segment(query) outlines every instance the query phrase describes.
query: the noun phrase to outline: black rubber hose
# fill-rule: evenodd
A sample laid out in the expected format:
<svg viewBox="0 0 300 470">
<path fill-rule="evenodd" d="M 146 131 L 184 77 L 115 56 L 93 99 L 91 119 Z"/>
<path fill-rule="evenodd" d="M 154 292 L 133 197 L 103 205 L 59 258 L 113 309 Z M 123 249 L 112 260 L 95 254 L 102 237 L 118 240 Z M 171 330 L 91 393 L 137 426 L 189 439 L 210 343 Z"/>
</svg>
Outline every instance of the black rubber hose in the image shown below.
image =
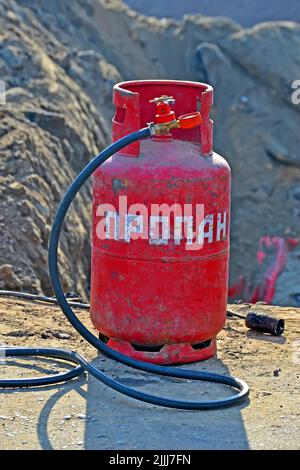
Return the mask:
<svg viewBox="0 0 300 470">
<path fill-rule="evenodd" d="M 66 372 L 41 377 L 37 377 L 17 379 L 0 379 L 0 387 L 4 388 L 27 387 L 43 386 L 68 381 L 84 373 L 85 368 L 80 365 L 80 361 L 75 357 L 73 355 L 72 351 L 54 348 L 30 348 L 8 347 L 6 348 L 0 348 L 0 352 L 2 361 L 6 357 L 32 357 L 30 356 L 44 357 L 56 359 L 61 359 L 78 365 L 71 370 Z"/>
<path fill-rule="evenodd" d="M 239 379 L 229 376 L 207 372 L 193 371 L 164 366 L 156 365 L 136 360 L 120 353 L 107 346 L 95 336 L 79 321 L 66 299 L 60 281 L 58 269 L 58 246 L 61 228 L 72 201 L 84 183 L 98 167 L 114 154 L 131 143 L 145 138 L 150 137 L 150 128 L 144 128 L 139 131 L 132 133 L 116 142 L 107 148 L 97 156 L 84 168 L 71 185 L 64 197 L 59 207 L 54 220 L 49 241 L 49 271 L 52 284 L 58 303 L 66 317 L 83 338 L 105 355 L 127 366 L 154 374 L 185 379 L 206 381 L 225 384 L 239 390 L 237 394 L 223 399 L 198 402 L 184 401 L 160 397 L 138 391 L 114 380 L 89 363 L 81 356 L 75 352 L 69 351 L 63 351 L 64 355 L 81 366 L 106 385 L 123 394 L 142 401 L 161 406 L 173 408 L 192 410 L 214 409 L 233 405 L 245 400 L 249 392 L 247 384 Z M 57 350 L 51 349 L 52 353 L 48 354 L 53 357 Z M 1 381 L 0 385 L 4 387 L 3 382 L 8 383 L 8 381 Z M 41 355 L 45 355 L 43 350 L 39 350 Z M 61 349 L 58 354 L 62 353 Z"/>
<path fill-rule="evenodd" d="M 38 301 L 57 305 L 58 303 L 56 299 L 54 298 L 42 295 L 28 293 L 24 292 L 12 291 L 4 290 L 0 290 L 0 296 L 11 297 L 19 298 L 32 301 Z M 77 301 L 73 301 L 69 299 L 68 298 L 68 302 L 72 307 L 77 308 L 86 309 L 90 309 L 90 304 L 82 303 Z"/>
</svg>

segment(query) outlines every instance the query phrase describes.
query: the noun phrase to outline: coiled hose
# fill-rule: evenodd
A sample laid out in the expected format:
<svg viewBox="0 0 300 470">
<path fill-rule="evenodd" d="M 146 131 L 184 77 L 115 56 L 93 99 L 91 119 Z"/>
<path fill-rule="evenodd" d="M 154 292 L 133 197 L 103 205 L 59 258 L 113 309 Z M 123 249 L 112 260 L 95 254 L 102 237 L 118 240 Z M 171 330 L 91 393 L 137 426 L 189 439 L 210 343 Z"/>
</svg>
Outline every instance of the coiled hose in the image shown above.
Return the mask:
<svg viewBox="0 0 300 470">
<path fill-rule="evenodd" d="M 94 335 L 79 321 L 65 297 L 60 281 L 58 269 L 58 246 L 62 225 L 71 204 L 81 187 L 97 168 L 113 155 L 131 143 L 150 137 L 151 133 L 148 127 L 132 133 L 110 145 L 90 162 L 75 179 L 66 193 L 57 211 L 53 224 L 50 236 L 48 256 L 50 278 L 57 301 L 68 320 L 83 338 L 103 354 L 112 359 L 129 367 L 154 374 L 185 379 L 196 380 L 225 384 L 237 390 L 237 394 L 219 400 L 197 401 L 185 401 L 161 397 L 141 392 L 125 385 L 111 378 L 85 360 L 86 359 L 76 352 L 68 350 L 51 348 L 18 348 L 12 347 L 0 348 L 0 354 L 10 357 L 15 356 L 39 356 L 63 359 L 77 365 L 73 370 L 64 373 L 43 377 L 23 379 L 11 379 L 0 380 L 0 387 L 27 387 L 52 384 L 68 380 L 78 376 L 87 371 L 104 384 L 121 393 L 130 397 L 152 404 L 165 407 L 190 410 L 197 410 L 214 409 L 234 405 L 246 399 L 249 392 L 248 385 L 243 381 L 233 377 L 209 372 L 193 371 L 166 366 L 156 365 L 133 359 L 116 351 L 109 347 Z"/>
</svg>

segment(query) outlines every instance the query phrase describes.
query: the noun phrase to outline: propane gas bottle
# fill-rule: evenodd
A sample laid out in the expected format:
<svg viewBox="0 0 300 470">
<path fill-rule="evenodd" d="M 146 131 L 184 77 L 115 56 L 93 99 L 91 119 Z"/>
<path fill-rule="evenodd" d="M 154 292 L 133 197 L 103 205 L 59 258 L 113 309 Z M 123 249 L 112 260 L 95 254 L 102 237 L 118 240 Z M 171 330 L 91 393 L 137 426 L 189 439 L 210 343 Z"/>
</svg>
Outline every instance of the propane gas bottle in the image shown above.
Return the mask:
<svg viewBox="0 0 300 470">
<path fill-rule="evenodd" d="M 216 336 L 223 327 L 226 319 L 229 249 L 230 197 L 230 169 L 224 158 L 212 151 L 212 137 L 213 123 L 209 116 L 213 95 L 212 87 L 203 83 L 180 81 L 149 80 L 125 82 L 114 85 L 113 96 L 116 111 L 112 125 L 113 141 L 150 124 L 154 130 L 152 137 L 132 144 L 105 162 L 95 173 L 93 179 L 93 215 L 91 289 L 91 320 L 99 332 L 99 337 L 113 348 L 136 359 L 163 364 L 191 362 L 212 357 L 216 351 Z M 193 118 L 183 116 L 198 111 Z M 171 128 L 177 121 L 181 123 L 176 129 Z"/>
</svg>

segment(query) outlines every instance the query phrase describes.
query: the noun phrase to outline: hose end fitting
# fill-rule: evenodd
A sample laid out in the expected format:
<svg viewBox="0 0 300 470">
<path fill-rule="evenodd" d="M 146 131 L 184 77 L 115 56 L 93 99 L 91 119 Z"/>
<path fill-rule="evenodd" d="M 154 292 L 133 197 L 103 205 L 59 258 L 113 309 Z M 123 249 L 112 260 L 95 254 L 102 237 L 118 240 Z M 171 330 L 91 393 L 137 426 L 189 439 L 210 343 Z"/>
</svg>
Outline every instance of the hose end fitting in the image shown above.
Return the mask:
<svg viewBox="0 0 300 470">
<path fill-rule="evenodd" d="M 246 326 L 250 329 L 266 333 L 269 333 L 274 336 L 278 336 L 282 335 L 284 331 L 285 323 L 283 319 L 278 319 L 265 315 L 256 314 L 255 312 L 249 312 L 246 317 Z"/>
</svg>

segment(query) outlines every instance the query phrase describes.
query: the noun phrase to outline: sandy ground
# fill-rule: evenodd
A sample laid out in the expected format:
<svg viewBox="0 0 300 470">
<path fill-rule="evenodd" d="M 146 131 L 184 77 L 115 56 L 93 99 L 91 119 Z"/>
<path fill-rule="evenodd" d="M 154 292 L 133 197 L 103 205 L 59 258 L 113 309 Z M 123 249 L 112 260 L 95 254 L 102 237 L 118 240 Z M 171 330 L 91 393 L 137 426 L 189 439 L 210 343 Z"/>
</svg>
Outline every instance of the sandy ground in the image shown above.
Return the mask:
<svg viewBox="0 0 300 470">
<path fill-rule="evenodd" d="M 218 340 L 218 357 L 201 363 L 188 365 L 191 369 L 216 371 L 233 374 L 247 381 L 251 391 L 249 400 L 242 405 L 227 409 L 201 412 L 180 411 L 160 408 L 127 398 L 109 389 L 91 377 L 85 375 L 66 384 L 28 390 L 1 390 L 0 425 L 0 449 L 218 449 L 300 449 L 300 309 L 280 308 L 257 304 L 254 310 L 286 318 L 286 331 L 283 337 L 273 337 L 250 331 L 245 328 L 243 320 L 229 319 Z M 168 396 L 192 399 L 201 399 L 225 396 L 230 393 L 225 387 L 166 378 L 149 375 L 118 365 L 100 355 L 77 335 L 57 307 L 12 299 L 0 298 L 1 331 L 0 341 L 3 345 L 42 346 L 57 346 L 78 351 L 106 372 L 125 383 L 138 389 Z M 68 367 L 58 362 L 37 359 L 25 360 L 2 358 L 1 377 L 34 375 L 49 373 Z M 90 325 L 87 311 L 77 313 L 86 325 Z M 231 306 L 235 311 L 248 312 L 249 305 Z"/>
</svg>

